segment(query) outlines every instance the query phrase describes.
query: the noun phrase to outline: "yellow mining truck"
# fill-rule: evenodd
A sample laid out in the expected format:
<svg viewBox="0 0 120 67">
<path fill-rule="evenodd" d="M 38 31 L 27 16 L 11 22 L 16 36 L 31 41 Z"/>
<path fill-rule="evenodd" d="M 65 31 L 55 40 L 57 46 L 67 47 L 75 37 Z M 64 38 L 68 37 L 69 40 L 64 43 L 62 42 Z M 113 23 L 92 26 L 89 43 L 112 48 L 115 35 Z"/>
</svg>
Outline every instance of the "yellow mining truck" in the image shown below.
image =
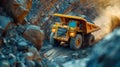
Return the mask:
<svg viewBox="0 0 120 67">
<path fill-rule="evenodd" d="M 54 16 L 60 17 L 61 21 L 62 22 L 57 22 L 53 25 L 52 26 L 51 32 L 52 31 L 50 35 L 50 44 L 55 45 L 53 46 L 60 44 L 62 45 L 67 44 L 71 47 L 69 48 L 75 49 L 79 49 L 82 45 L 83 47 L 84 43 L 87 43 L 88 45 L 92 45 L 94 41 L 95 38 L 94 37 L 91 33 L 100 29 L 99 27 L 92 22 L 86 19 L 86 16 L 83 15 L 79 16 L 75 16 L 60 14 L 54 14 Z M 82 16 L 84 17 L 81 17 Z"/>
</svg>

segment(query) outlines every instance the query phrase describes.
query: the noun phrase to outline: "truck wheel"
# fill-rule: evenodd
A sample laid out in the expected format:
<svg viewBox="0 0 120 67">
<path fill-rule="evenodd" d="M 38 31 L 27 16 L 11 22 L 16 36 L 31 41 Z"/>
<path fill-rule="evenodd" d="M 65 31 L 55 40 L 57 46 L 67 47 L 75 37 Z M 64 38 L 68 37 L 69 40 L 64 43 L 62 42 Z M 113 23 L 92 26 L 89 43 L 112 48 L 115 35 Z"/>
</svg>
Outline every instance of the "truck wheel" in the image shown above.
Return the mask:
<svg viewBox="0 0 120 67">
<path fill-rule="evenodd" d="M 51 45 L 56 46 L 57 44 L 57 40 L 56 40 L 53 38 L 54 34 L 55 33 L 51 33 L 50 36 L 50 41 L 49 41 Z"/>
<path fill-rule="evenodd" d="M 71 38 L 70 43 L 70 48 L 77 50 L 78 49 L 82 46 L 82 40 L 83 42 L 82 37 L 82 35 L 78 34 L 75 36 L 77 37 Z"/>
<path fill-rule="evenodd" d="M 88 45 L 91 46 L 94 44 L 95 39 L 94 35 L 90 34 L 89 34 L 87 38 Z"/>
</svg>

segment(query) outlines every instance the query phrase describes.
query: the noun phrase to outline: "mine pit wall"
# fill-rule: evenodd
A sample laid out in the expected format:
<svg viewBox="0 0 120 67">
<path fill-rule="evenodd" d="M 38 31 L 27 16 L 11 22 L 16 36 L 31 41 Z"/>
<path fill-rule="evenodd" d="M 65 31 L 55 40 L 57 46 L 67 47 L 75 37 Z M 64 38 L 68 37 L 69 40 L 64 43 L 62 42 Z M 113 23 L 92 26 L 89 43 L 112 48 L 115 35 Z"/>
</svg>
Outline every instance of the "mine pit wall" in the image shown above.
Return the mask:
<svg viewBox="0 0 120 67">
<path fill-rule="evenodd" d="M 31 23 L 39 26 L 43 29 L 46 36 L 46 39 L 48 39 L 51 31 L 51 25 L 55 23 L 56 21 L 60 21 L 58 17 L 53 17 L 52 14 L 56 13 L 60 13 L 67 14 L 72 13 L 70 12 L 80 15 L 78 14 L 83 14 L 87 16 L 91 19 L 94 20 L 97 15 L 95 8 L 95 6 L 92 2 L 91 4 L 92 1 L 86 0 L 46 0 L 48 1 L 44 0 L 34 0 L 33 3 L 32 8 L 29 15 L 26 17 L 29 22 L 31 22 Z"/>
</svg>

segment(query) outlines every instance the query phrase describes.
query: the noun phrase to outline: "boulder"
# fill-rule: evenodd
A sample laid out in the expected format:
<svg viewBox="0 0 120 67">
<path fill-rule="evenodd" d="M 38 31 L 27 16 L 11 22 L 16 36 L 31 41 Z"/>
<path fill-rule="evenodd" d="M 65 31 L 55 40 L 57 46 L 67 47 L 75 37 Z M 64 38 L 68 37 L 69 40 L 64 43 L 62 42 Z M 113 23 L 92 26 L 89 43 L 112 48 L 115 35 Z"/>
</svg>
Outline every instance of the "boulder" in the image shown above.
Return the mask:
<svg viewBox="0 0 120 67">
<path fill-rule="evenodd" d="M 0 2 L 2 3 L 2 5 L 8 14 L 10 16 L 15 19 L 13 20 L 16 22 L 22 22 L 26 16 L 29 12 L 31 8 L 32 4 L 32 0 L 4 0 Z M 7 5 L 6 6 L 6 4 L 7 4 Z"/>
<path fill-rule="evenodd" d="M 26 39 L 35 44 L 34 46 L 39 50 L 42 46 L 44 38 L 44 34 L 42 30 L 41 31 L 40 27 L 33 25 L 29 25 L 25 31 L 23 35 Z"/>
</svg>

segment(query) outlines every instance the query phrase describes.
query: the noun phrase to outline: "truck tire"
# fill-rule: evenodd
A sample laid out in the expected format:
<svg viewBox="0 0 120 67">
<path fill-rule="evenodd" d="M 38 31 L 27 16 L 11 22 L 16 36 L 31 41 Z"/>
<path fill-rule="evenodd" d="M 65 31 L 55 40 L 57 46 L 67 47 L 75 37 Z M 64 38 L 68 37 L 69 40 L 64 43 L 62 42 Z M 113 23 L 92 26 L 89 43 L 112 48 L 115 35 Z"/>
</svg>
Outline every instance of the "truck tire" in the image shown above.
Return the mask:
<svg viewBox="0 0 120 67">
<path fill-rule="evenodd" d="M 92 46 L 94 43 L 95 39 L 94 35 L 90 34 L 87 36 L 87 42 L 89 46 Z"/>
<path fill-rule="evenodd" d="M 54 34 L 55 33 L 51 33 L 50 36 L 50 44 L 54 46 L 56 46 L 58 44 L 57 40 L 56 40 L 53 38 Z"/>
<path fill-rule="evenodd" d="M 82 45 L 83 40 L 82 35 L 78 34 L 75 36 L 77 37 L 71 38 L 70 43 L 70 48 L 75 50 L 79 49 Z"/>
</svg>

